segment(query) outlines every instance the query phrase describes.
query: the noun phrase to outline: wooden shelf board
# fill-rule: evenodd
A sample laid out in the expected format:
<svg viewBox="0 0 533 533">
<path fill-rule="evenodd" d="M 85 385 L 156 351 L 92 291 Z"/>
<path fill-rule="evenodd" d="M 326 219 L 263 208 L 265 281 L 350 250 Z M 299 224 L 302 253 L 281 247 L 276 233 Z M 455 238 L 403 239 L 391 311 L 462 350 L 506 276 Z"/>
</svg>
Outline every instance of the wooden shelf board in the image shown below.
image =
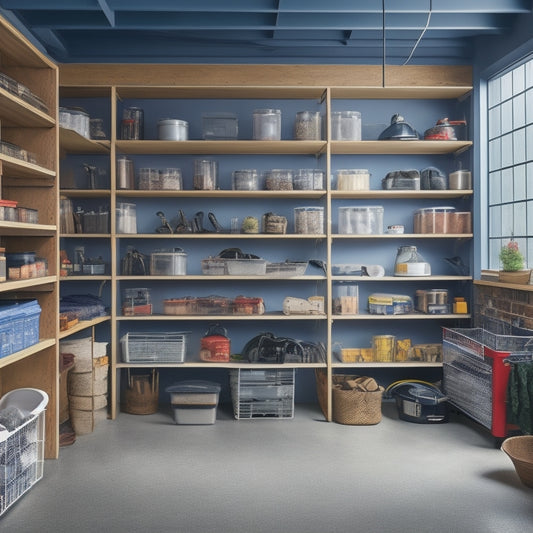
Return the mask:
<svg viewBox="0 0 533 533">
<path fill-rule="evenodd" d="M 72 275 L 68 276 L 60 276 L 60 282 L 77 281 L 107 281 L 113 278 L 109 275 Z"/>
<path fill-rule="evenodd" d="M 341 275 L 336 275 L 331 277 L 333 281 L 346 281 L 369 282 L 398 282 L 427 281 L 431 282 L 436 281 L 471 281 L 473 276 L 434 275 L 430 276 L 387 276 L 379 277 L 361 276 L 349 275 L 345 276 Z"/>
<path fill-rule="evenodd" d="M 455 99 L 462 98 L 469 94 L 473 88 L 472 86 L 442 86 L 438 87 L 434 86 L 401 86 L 371 87 L 331 87 L 331 98 L 344 99 L 449 99 Z"/>
<path fill-rule="evenodd" d="M 294 363 L 272 364 L 265 364 L 242 362 L 214 363 L 198 361 L 196 362 L 172 363 L 157 362 L 143 363 L 117 363 L 115 368 L 215 368 L 238 369 L 254 370 L 259 369 L 270 369 L 315 368 L 325 368 L 327 363 Z"/>
<path fill-rule="evenodd" d="M 69 329 L 64 331 L 60 331 L 58 338 L 63 339 L 72 335 L 101 323 L 111 320 L 111 316 L 105 316 L 103 317 L 98 317 L 90 320 L 80 321 L 76 325 Z"/>
<path fill-rule="evenodd" d="M 175 141 L 151 140 L 116 140 L 116 147 L 118 152 L 131 155 L 137 154 L 141 155 L 152 154 L 185 154 L 189 155 L 206 154 L 260 154 L 285 155 L 289 154 L 298 155 L 314 155 L 324 153 L 326 149 L 326 141 L 299 141 L 293 140 L 271 141 L 241 140 L 197 140 Z"/>
<path fill-rule="evenodd" d="M 456 319 L 460 320 L 464 319 L 471 318 L 471 314 L 435 314 L 413 313 L 407 313 L 409 314 L 393 315 L 364 314 L 350 315 L 332 315 L 333 321 L 342 320 L 418 320 L 445 320 Z"/>
<path fill-rule="evenodd" d="M 415 367 L 417 368 L 421 367 L 426 368 L 441 368 L 444 364 L 441 362 L 434 362 L 412 361 L 406 361 L 404 362 L 372 362 L 350 363 L 346 363 L 334 362 L 331 364 L 332 368 L 411 368 Z"/>
<path fill-rule="evenodd" d="M 61 189 L 60 193 L 61 196 L 70 197 L 89 198 L 110 197 L 112 192 L 108 189 Z"/>
<path fill-rule="evenodd" d="M 200 281 L 204 282 L 209 281 L 231 281 L 235 280 L 242 281 L 246 280 L 259 281 L 274 281 L 278 282 L 295 281 L 322 281 L 326 279 L 326 277 L 313 275 L 290 277 L 285 278 L 271 277 L 264 275 L 249 276 L 225 275 L 216 276 L 214 275 L 187 275 L 183 276 L 116 276 L 116 279 L 125 281 L 132 280 L 140 280 L 155 281 L 159 280 L 164 281 L 172 280 L 173 281 Z"/>
<path fill-rule="evenodd" d="M 7 292 L 27 289 L 40 287 L 49 284 L 54 283 L 58 280 L 56 276 L 45 276 L 47 277 L 33 278 L 25 280 L 8 281 L 0 283 L 0 292 Z"/>
<path fill-rule="evenodd" d="M 333 199 L 404 199 L 448 199 L 460 198 L 466 196 L 471 196 L 474 190 L 379 190 L 357 191 L 343 191 L 335 190 L 330 192 Z"/>
<path fill-rule="evenodd" d="M 456 239 L 470 239 L 473 237 L 473 233 L 457 234 L 440 234 L 422 233 L 418 234 L 410 233 L 406 233 L 402 234 L 333 234 L 332 239 L 361 239 L 365 240 L 372 239 L 370 240 L 379 239 Z"/>
<path fill-rule="evenodd" d="M 181 198 L 254 198 L 268 199 L 272 198 L 289 200 L 298 198 L 307 199 L 319 199 L 326 196 L 326 190 L 313 190 L 269 191 L 265 190 L 253 191 L 215 190 L 133 190 L 119 189 L 116 194 L 120 197 L 127 198 L 141 197 L 160 198 L 174 197 Z"/>
<path fill-rule="evenodd" d="M 61 234 L 60 237 L 63 238 L 73 238 L 82 239 L 86 238 L 93 239 L 110 239 L 112 235 L 105 233 L 107 234 L 102 234 L 82 233 L 77 233 L 73 234 Z"/>
<path fill-rule="evenodd" d="M 34 107 L 2 88 L 0 88 L 0 107 L 2 110 L 2 127 L 53 127 L 55 124 L 55 120 L 44 112 Z"/>
<path fill-rule="evenodd" d="M 35 164 L 24 161 L 4 154 L 0 154 L 0 161 L 2 162 L 3 172 L 4 175 L 11 178 L 48 178 L 55 177 L 56 173 L 53 171 Z"/>
<path fill-rule="evenodd" d="M 162 234 L 116 234 L 115 238 L 156 239 L 167 239 L 171 238 L 178 239 L 266 239 L 289 239 L 306 239 L 317 240 L 326 238 L 326 234 L 260 234 L 222 233 L 209 232 L 207 233 L 184 233 Z M 83 234 L 74 234 L 77 236 L 83 236 Z"/>
<path fill-rule="evenodd" d="M 43 236 L 54 236 L 57 229 L 55 225 L 33 224 L 18 222 L 0 221 L 0 233 L 4 236 L 34 236 L 38 237 Z"/>
<path fill-rule="evenodd" d="M 497 287 L 502 288 L 517 290 L 528 292 L 533 292 L 533 284 L 517 284 L 505 283 L 494 281 L 478 280 L 474 280 L 473 284 L 477 286 Z"/>
<path fill-rule="evenodd" d="M 55 345 L 56 341 L 54 337 L 53 339 L 42 339 L 37 343 L 23 350 L 14 353 L 4 357 L 0 359 L 0 368 L 6 367 L 18 361 L 22 360 L 43 350 L 50 347 Z"/>
<path fill-rule="evenodd" d="M 68 153 L 77 154 L 109 154 L 110 150 L 110 141 L 99 141 L 88 139 L 73 130 L 65 128 L 59 128 L 60 141 L 60 148 Z"/>
<path fill-rule="evenodd" d="M 327 320 L 327 314 L 303 315 L 286 315 L 280 312 L 272 312 L 261 315 L 257 314 L 249 315 L 169 315 L 119 316 L 116 317 L 117 321 L 185 321 L 213 321 L 270 320 Z"/>
<path fill-rule="evenodd" d="M 404 154 L 435 155 L 439 155 L 459 153 L 471 147 L 473 143 L 470 141 L 445 141 L 431 140 L 377 141 L 331 141 L 331 154 L 338 155 L 345 154 L 385 154 L 400 155 Z"/>
</svg>

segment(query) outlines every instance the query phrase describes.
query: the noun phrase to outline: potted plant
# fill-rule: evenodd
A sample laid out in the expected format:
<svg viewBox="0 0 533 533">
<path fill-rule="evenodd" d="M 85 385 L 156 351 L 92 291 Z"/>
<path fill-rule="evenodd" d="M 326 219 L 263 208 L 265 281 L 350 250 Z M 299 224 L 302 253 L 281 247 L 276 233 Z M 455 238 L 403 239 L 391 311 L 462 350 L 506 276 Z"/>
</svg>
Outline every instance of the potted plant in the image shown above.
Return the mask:
<svg viewBox="0 0 533 533">
<path fill-rule="evenodd" d="M 531 271 L 530 269 L 524 269 L 524 258 L 519 249 L 518 243 L 512 239 L 507 244 L 501 248 L 499 256 L 503 269 L 499 271 L 499 281 L 507 283 L 525 284 L 529 283 Z"/>
</svg>

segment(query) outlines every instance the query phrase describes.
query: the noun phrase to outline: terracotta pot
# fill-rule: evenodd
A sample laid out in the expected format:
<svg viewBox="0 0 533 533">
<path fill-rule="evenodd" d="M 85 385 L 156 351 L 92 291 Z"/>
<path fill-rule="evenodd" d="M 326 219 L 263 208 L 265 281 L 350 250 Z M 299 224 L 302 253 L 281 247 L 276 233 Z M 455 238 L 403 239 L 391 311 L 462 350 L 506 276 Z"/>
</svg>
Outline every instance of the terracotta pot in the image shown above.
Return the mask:
<svg viewBox="0 0 533 533">
<path fill-rule="evenodd" d="M 531 269 L 526 270 L 512 271 L 499 271 L 499 281 L 503 283 L 520 284 L 528 284 L 530 279 Z"/>
</svg>

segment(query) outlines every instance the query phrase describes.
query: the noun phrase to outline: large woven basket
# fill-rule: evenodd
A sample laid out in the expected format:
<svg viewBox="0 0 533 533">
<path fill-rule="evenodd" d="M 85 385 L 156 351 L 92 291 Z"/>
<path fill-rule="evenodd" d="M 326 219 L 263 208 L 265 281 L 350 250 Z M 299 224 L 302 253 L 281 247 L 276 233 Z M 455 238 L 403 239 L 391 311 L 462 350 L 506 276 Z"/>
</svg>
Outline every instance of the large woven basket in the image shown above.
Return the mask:
<svg viewBox="0 0 533 533">
<path fill-rule="evenodd" d="M 503 443 L 501 448 L 509 457 L 513 463 L 517 474 L 523 484 L 533 489 L 533 435 L 525 435 L 507 438 Z"/>
<path fill-rule="evenodd" d="M 377 424 L 381 421 L 382 415 L 381 409 L 382 395 L 384 390 L 381 386 L 378 391 L 370 392 L 366 392 L 354 390 L 346 390 L 333 388 L 332 393 L 332 406 L 333 410 L 332 415 L 333 421 L 341 424 L 354 425 L 373 425 Z"/>
</svg>

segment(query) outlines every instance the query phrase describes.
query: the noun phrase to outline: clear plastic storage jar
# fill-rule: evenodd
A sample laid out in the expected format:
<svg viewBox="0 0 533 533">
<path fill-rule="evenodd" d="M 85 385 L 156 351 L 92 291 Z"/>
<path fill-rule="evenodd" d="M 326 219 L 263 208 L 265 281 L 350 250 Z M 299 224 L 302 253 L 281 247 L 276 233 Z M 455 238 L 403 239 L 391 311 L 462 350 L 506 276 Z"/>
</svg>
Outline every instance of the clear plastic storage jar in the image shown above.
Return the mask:
<svg viewBox="0 0 533 533">
<path fill-rule="evenodd" d="M 177 119 L 168 118 L 159 120 L 157 124 L 158 130 L 158 140 L 179 141 L 184 141 L 188 139 L 188 123 L 185 121 Z"/>
<path fill-rule="evenodd" d="M 324 190 L 324 171 L 316 169 L 299 169 L 294 172 L 293 181 L 293 188 L 296 190 Z"/>
<path fill-rule="evenodd" d="M 118 156 L 116 162 L 116 171 L 117 189 L 134 189 L 134 165 L 133 161 L 124 156 Z"/>
<path fill-rule="evenodd" d="M 233 171 L 232 176 L 232 190 L 259 190 L 259 182 L 258 173 L 256 169 L 244 169 Z"/>
<path fill-rule="evenodd" d="M 351 206 L 347 207 L 339 207 L 338 212 L 338 229 L 340 234 L 383 234 L 383 220 L 384 208 L 381 206 L 364 206 L 356 207 Z"/>
<path fill-rule="evenodd" d="M 122 139 L 131 140 L 139 140 L 144 139 L 144 112 L 142 108 L 136 107 L 128 107 L 123 109 L 123 113 L 121 126 L 122 130 Z"/>
<path fill-rule="evenodd" d="M 139 175 L 138 188 L 141 190 L 161 190 L 160 175 L 159 170 L 154 168 L 140 168 L 139 171 Z"/>
<path fill-rule="evenodd" d="M 293 190 L 293 171 L 286 169 L 273 169 L 265 172 L 264 176 L 265 190 Z"/>
<path fill-rule="evenodd" d="M 118 202 L 116 209 L 116 229 L 117 233 L 122 234 L 133 234 L 137 233 L 136 214 L 136 204 L 130 203 Z"/>
<path fill-rule="evenodd" d="M 320 112 L 302 111 L 296 114 L 294 130 L 294 138 L 297 140 L 321 140 L 321 134 L 322 124 Z"/>
<path fill-rule="evenodd" d="M 294 209 L 294 217 L 295 233 L 300 234 L 322 234 L 324 230 L 324 207 L 300 207 Z"/>
<path fill-rule="evenodd" d="M 445 207 L 436 207 L 424 208 L 416 210 L 414 214 L 414 233 L 426 233 L 437 234 L 452 233 L 450 230 L 450 215 L 455 211 L 454 207 L 443 206 Z"/>
<path fill-rule="evenodd" d="M 333 289 L 333 314 L 359 314 L 359 298 L 358 285 L 350 282 L 339 282 L 334 284 Z"/>
<path fill-rule="evenodd" d="M 214 190 L 218 188 L 218 163 L 216 160 L 204 159 L 194 159 L 194 165 L 193 188 L 196 190 Z"/>
<path fill-rule="evenodd" d="M 366 169 L 340 169 L 336 171 L 337 185 L 337 190 L 369 190 L 370 186 L 370 172 Z"/>
<path fill-rule="evenodd" d="M 331 113 L 331 136 L 332 140 L 349 141 L 357 141 L 361 140 L 361 113 L 357 111 L 340 111 Z"/>
<path fill-rule="evenodd" d="M 160 171 L 160 182 L 162 190 L 182 190 L 183 186 L 181 168 L 166 168 L 161 170 Z"/>
<path fill-rule="evenodd" d="M 253 140 L 281 140 L 281 110 L 277 109 L 257 109 L 253 111 Z"/>
</svg>

